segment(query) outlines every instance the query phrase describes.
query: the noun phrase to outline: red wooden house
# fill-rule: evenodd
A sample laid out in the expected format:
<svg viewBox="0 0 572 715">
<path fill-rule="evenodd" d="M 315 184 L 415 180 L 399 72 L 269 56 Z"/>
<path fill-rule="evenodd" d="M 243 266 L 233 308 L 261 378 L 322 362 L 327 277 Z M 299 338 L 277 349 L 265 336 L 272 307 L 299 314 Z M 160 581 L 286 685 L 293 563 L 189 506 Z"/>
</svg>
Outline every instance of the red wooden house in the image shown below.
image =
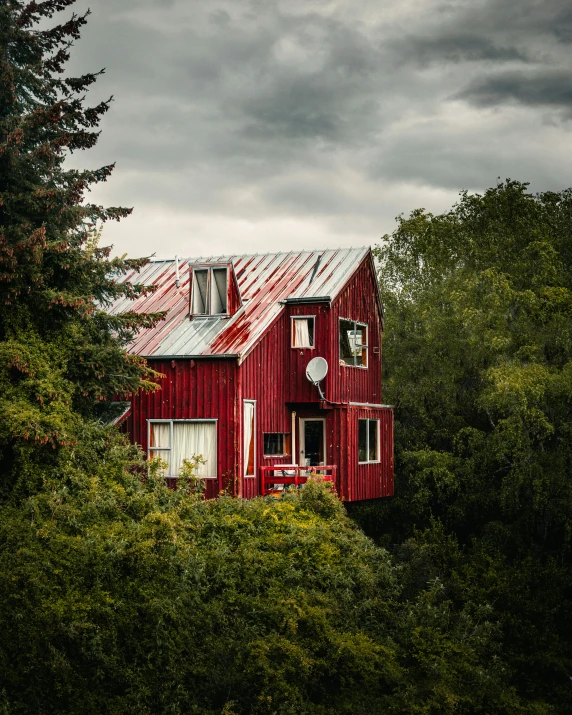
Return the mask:
<svg viewBox="0 0 572 715">
<path fill-rule="evenodd" d="M 393 494 L 393 410 L 382 404 L 382 344 L 383 312 L 371 250 L 363 248 L 152 261 L 140 274 L 127 275 L 124 279 L 157 286 L 156 293 L 134 301 L 118 301 L 112 310 L 170 311 L 158 326 L 141 332 L 129 350 L 146 357 L 153 368 L 164 375 L 159 392 L 134 394 L 124 425 L 133 441 L 140 444 L 149 456 L 159 456 L 169 464 L 166 476 L 176 478 L 182 459 L 201 453 L 206 461 L 198 473 L 206 480 L 206 496 L 213 497 L 224 487 L 237 496 L 249 498 L 262 493 L 268 484 L 306 476 L 312 467 L 325 474 L 332 474 L 341 499 L 352 501 L 388 496 Z M 318 356 L 326 359 L 329 372 L 318 387 L 306 378 L 308 361 Z"/>
</svg>

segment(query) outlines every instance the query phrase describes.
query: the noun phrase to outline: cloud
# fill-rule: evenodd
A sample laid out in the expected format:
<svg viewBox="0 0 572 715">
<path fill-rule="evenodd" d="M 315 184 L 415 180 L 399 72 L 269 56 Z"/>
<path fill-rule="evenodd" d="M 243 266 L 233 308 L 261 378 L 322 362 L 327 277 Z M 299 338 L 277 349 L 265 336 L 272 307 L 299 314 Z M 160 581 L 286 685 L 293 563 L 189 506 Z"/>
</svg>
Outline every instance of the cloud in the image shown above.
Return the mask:
<svg viewBox="0 0 572 715">
<path fill-rule="evenodd" d="M 107 70 L 89 96 L 93 104 L 113 93 L 116 101 L 102 123 L 102 137 L 94 150 L 73 156 L 70 165 L 87 166 L 117 162 L 116 174 L 89 197 L 106 204 L 135 206 L 134 217 L 106 230 L 121 252 L 149 251 L 154 237 L 175 253 L 193 241 L 231 251 L 235 243 L 248 250 L 249 230 L 253 249 L 269 244 L 267 234 L 296 245 L 366 245 L 393 228 L 393 216 L 420 206 L 438 212 L 453 203 L 460 189 L 485 190 L 500 175 L 530 181 L 533 188 L 558 190 L 570 183 L 560 148 L 570 125 L 562 121 L 571 104 L 569 68 L 572 64 L 572 12 L 563 0 L 525 0 L 517 5 L 489 0 L 410 0 L 384 5 L 374 0 L 124 0 L 99 0 L 73 53 L 72 71 Z M 77 10 L 87 7 L 88 0 L 78 0 Z"/>
<path fill-rule="evenodd" d="M 499 106 L 513 101 L 529 107 L 542 106 L 548 106 L 572 110 L 572 72 L 559 70 L 538 71 L 531 75 L 513 71 L 476 79 L 466 88 L 457 94 L 457 98 L 464 99 L 477 106 Z"/>
<path fill-rule="evenodd" d="M 437 62 L 442 64 L 466 62 L 488 62 L 501 63 L 511 61 L 529 62 L 529 59 L 525 51 L 514 46 L 497 44 L 487 37 L 467 32 L 444 32 L 436 36 L 410 36 L 400 39 L 399 48 L 404 61 L 413 61 L 422 66 Z"/>
</svg>

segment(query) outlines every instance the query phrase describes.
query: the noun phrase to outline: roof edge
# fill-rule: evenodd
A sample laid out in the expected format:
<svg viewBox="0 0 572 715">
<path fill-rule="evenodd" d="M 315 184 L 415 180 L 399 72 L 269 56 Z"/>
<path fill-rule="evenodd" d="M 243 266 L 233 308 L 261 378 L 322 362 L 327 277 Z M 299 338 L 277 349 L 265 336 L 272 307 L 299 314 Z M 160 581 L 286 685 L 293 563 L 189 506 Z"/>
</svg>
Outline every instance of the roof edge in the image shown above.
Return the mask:
<svg viewBox="0 0 572 715">
<path fill-rule="evenodd" d="M 317 303 L 322 303 L 326 302 L 329 303 L 333 300 L 331 296 L 317 296 L 313 297 L 307 296 L 309 297 L 291 298 L 287 298 L 279 302 L 286 304 L 297 304 Z"/>
<path fill-rule="evenodd" d="M 180 360 L 191 359 L 195 360 L 200 359 L 236 359 L 241 357 L 239 353 L 227 354 L 206 354 L 201 354 L 168 355 L 139 355 L 147 360 Z"/>
</svg>

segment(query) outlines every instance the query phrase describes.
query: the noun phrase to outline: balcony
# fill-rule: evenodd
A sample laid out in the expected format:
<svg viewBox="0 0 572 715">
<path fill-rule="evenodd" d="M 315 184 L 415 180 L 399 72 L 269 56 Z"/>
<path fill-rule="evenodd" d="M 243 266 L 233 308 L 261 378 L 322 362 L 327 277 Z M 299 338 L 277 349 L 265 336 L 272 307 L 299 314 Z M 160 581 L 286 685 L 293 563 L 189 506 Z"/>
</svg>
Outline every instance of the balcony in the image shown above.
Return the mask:
<svg viewBox="0 0 572 715">
<path fill-rule="evenodd" d="M 336 483 L 337 468 L 336 465 L 304 466 L 280 464 L 282 465 L 266 466 L 260 467 L 261 475 L 261 493 L 263 496 L 270 495 L 278 496 L 284 492 L 285 487 L 293 485 L 297 487 L 301 486 L 307 482 L 309 478 L 316 476 L 320 477 L 325 481 L 330 481 L 334 487 Z"/>
</svg>

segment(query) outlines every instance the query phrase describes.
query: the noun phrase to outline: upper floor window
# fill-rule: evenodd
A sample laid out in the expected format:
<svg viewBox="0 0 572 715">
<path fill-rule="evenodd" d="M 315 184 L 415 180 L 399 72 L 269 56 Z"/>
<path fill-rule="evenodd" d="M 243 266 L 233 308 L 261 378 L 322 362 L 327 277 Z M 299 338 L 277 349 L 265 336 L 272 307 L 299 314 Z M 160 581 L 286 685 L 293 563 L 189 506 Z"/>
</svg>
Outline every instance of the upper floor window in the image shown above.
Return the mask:
<svg viewBox="0 0 572 715">
<path fill-rule="evenodd" d="M 291 345 L 295 348 L 314 348 L 315 326 L 315 316 L 301 316 L 292 318 L 292 340 Z"/>
<path fill-rule="evenodd" d="M 339 330 L 339 336 L 340 354 L 339 352 L 340 363 L 345 365 L 367 367 L 367 325 L 359 322 L 345 319 L 340 319 Z"/>
<path fill-rule="evenodd" d="M 193 274 L 191 300 L 191 311 L 192 315 L 223 315 L 227 314 L 227 292 L 228 274 L 227 267 L 218 268 L 212 267 L 193 268 Z"/>
</svg>

